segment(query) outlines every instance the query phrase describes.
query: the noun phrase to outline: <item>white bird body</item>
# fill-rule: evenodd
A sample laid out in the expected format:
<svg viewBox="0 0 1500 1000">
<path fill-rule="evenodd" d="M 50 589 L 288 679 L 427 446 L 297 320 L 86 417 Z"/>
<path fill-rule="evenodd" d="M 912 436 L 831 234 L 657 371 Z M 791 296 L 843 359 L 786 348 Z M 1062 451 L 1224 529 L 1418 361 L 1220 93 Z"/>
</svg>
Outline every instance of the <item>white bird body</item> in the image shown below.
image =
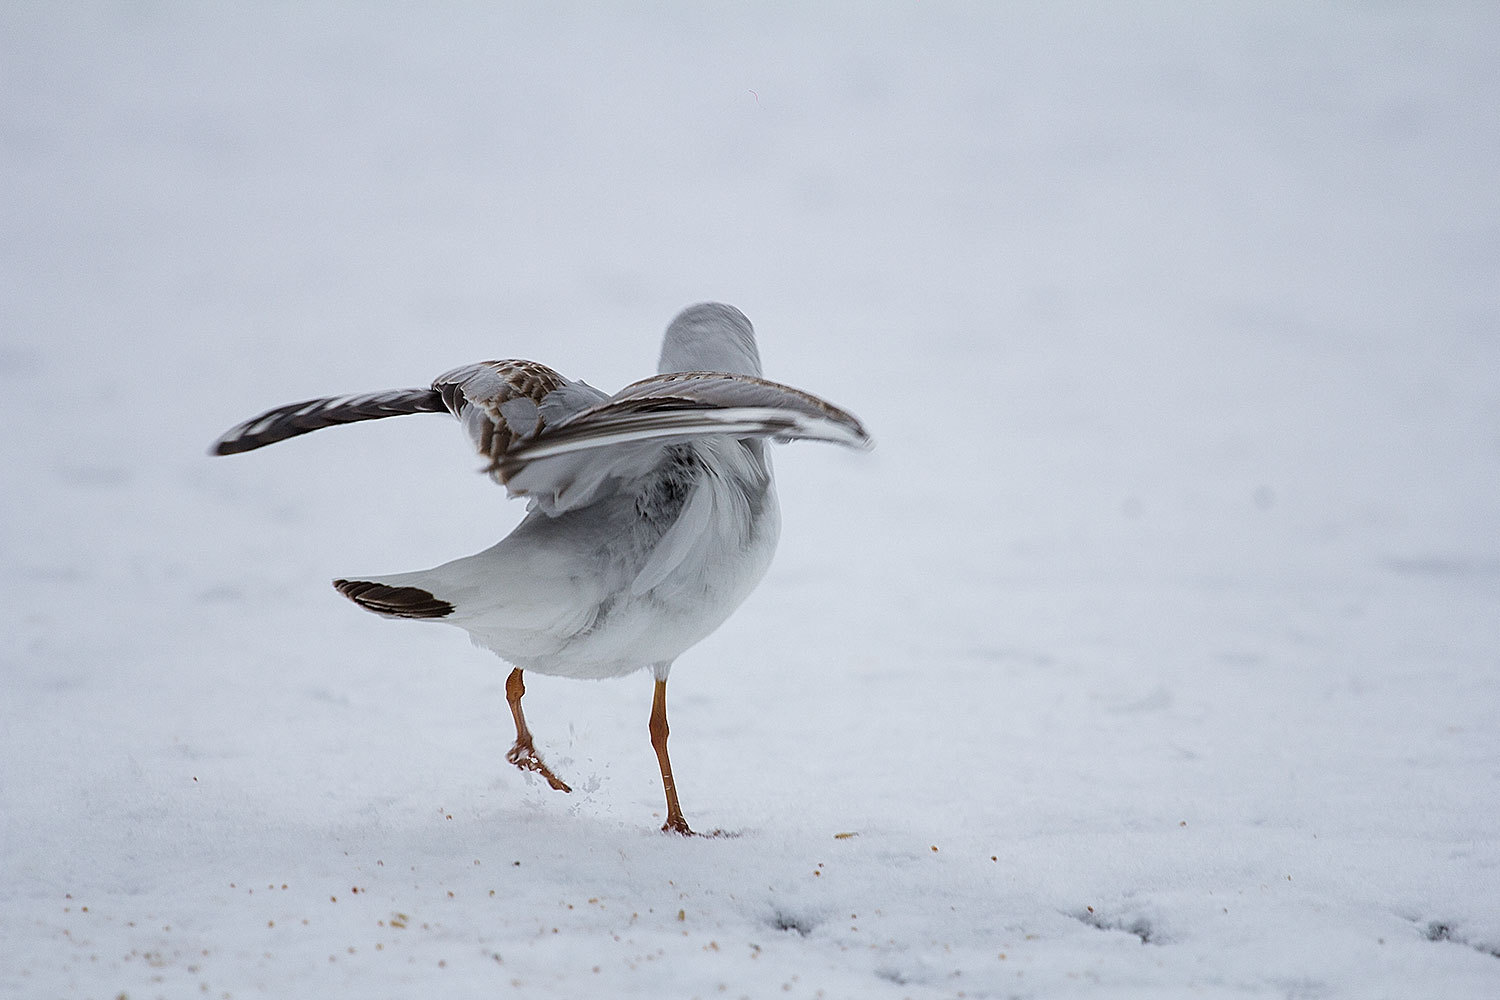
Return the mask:
<svg viewBox="0 0 1500 1000">
<path fill-rule="evenodd" d="M 425 389 L 404 389 L 307 401 L 277 408 L 232 428 L 214 446 L 218 455 L 245 451 L 334 424 L 419 412 L 448 412 L 457 417 L 496 480 L 531 503 L 526 517 L 508 536 L 487 550 L 424 571 L 335 580 L 343 594 L 376 614 L 452 623 L 515 667 L 506 686 L 518 736 L 507 759 L 568 791 L 536 754 L 520 708 L 523 670 L 571 678 L 609 678 L 651 667 L 657 681 L 650 727 L 668 797 L 668 830 L 690 833 L 676 799 L 666 752 L 665 681 L 675 658 L 714 631 L 750 593 L 767 570 L 779 537 L 779 512 L 765 440 L 812 439 L 869 448 L 870 439 L 856 418 L 816 397 L 762 378 L 753 329 L 743 314 L 729 306 L 707 302 L 684 310 L 666 330 L 657 374 L 610 396 L 532 361 L 486 361 L 447 372 Z"/>
<path fill-rule="evenodd" d="M 673 660 L 718 628 L 752 591 L 769 567 L 779 537 L 780 517 L 768 462 L 754 457 L 762 442 L 707 439 L 687 446 L 700 469 L 681 513 L 665 525 L 639 514 L 635 506 L 604 502 L 552 516 L 534 508 L 509 536 L 487 550 L 424 571 L 359 578 L 388 586 L 420 588 L 454 605 L 452 614 L 431 620 L 465 628 L 475 644 L 524 669 L 547 675 L 584 679 L 615 678 L 649 666 L 663 679 Z"/>
</svg>

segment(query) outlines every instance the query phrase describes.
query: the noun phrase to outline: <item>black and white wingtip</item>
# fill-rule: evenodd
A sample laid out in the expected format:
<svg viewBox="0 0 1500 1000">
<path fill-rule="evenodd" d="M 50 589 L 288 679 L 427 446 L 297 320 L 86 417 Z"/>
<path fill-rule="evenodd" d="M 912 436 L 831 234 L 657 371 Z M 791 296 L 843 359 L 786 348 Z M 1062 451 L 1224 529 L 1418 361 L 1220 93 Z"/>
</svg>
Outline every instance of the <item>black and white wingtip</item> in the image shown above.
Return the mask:
<svg viewBox="0 0 1500 1000">
<path fill-rule="evenodd" d="M 309 400 L 280 406 L 243 422 L 227 431 L 209 447 L 210 455 L 228 455 L 242 453 L 330 426 L 421 412 L 446 413 L 447 408 L 440 393 L 431 389 L 408 388 Z"/>
</svg>

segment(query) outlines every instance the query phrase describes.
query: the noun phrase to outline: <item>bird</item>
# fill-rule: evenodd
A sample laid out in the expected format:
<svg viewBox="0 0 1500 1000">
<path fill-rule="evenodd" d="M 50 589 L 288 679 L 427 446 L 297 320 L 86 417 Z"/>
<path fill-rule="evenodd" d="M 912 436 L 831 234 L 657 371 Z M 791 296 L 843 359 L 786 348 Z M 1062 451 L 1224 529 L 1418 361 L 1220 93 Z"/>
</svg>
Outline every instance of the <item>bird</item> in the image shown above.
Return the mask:
<svg viewBox="0 0 1500 1000">
<path fill-rule="evenodd" d="M 537 362 L 512 359 L 473 363 L 441 374 L 428 386 L 313 399 L 277 407 L 232 427 L 210 447 L 217 456 L 245 452 L 327 427 L 408 414 L 447 413 L 458 420 L 492 479 L 528 506 L 518 527 L 490 548 L 422 571 L 335 579 L 334 587 L 356 605 L 385 617 L 453 624 L 512 667 L 504 688 L 517 735 L 505 759 L 563 793 L 572 790 L 539 755 L 522 709 L 525 673 L 602 680 L 649 669 L 655 678 L 648 727 L 667 803 L 663 832 L 694 836 L 683 814 L 669 760 L 666 685 L 674 660 L 717 629 L 761 581 L 777 547 L 781 519 L 767 443 L 804 439 L 868 450 L 874 442 L 858 418 L 815 395 L 764 378 L 753 326 L 741 311 L 723 303 L 690 305 L 671 321 L 663 337 L 657 372 L 610 395 Z"/>
</svg>

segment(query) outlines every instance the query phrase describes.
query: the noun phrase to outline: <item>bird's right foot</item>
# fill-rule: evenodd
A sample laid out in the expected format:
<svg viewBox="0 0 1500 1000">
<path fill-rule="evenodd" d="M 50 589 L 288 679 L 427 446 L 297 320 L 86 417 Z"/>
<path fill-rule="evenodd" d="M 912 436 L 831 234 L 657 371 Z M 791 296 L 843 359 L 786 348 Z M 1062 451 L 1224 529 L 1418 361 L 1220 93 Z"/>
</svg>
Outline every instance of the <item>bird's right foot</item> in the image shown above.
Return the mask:
<svg viewBox="0 0 1500 1000">
<path fill-rule="evenodd" d="M 536 752 L 531 741 L 518 740 L 506 754 L 507 761 L 522 770 L 535 772 L 545 779 L 553 789 L 567 793 L 571 793 L 571 788 L 553 773 Z"/>
</svg>

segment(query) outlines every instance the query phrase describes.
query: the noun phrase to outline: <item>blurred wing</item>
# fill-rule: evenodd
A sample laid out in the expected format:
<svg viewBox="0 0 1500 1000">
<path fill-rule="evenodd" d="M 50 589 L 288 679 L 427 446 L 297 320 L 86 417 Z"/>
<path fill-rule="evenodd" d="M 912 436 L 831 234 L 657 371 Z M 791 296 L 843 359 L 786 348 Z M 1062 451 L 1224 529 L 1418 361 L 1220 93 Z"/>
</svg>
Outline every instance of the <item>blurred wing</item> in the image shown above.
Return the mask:
<svg viewBox="0 0 1500 1000">
<path fill-rule="evenodd" d="M 458 368 L 435 378 L 431 388 L 446 409 L 458 418 L 479 454 L 488 462 L 487 471 L 500 482 L 499 466 L 517 442 L 537 434 L 609 398 L 605 394 L 581 382 L 572 382 L 548 367 L 535 362 L 511 359 L 476 363 Z"/>
<path fill-rule="evenodd" d="M 669 446 L 707 437 L 794 439 L 822 440 L 857 448 L 871 448 L 872 440 L 856 418 L 820 398 L 784 385 L 743 375 L 698 372 L 665 374 L 635 383 L 605 401 L 548 426 L 511 448 L 498 462 L 499 476 L 513 494 L 531 496 L 551 513 L 587 504 L 607 481 L 632 481 L 655 470 Z"/>
</svg>

